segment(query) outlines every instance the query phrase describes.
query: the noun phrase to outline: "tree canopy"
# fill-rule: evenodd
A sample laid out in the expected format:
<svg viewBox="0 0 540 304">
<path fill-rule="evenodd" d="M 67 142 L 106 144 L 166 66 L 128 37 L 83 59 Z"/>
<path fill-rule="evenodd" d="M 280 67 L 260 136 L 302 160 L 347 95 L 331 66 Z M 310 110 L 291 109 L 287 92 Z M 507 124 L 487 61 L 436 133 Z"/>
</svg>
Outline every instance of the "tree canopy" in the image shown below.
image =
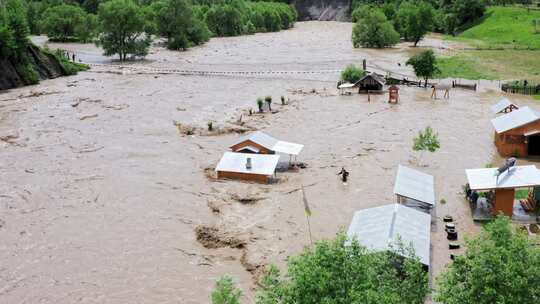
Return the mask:
<svg viewBox="0 0 540 304">
<path fill-rule="evenodd" d="M 118 54 L 121 61 L 126 59 L 128 55 L 137 56 L 145 56 L 148 52 L 150 44 L 150 37 L 145 32 L 146 24 L 146 20 L 142 9 L 131 0 L 111 0 L 100 5 L 98 16 L 102 32 L 100 36 L 99 43 L 104 49 L 104 53 L 108 56 Z"/>
<path fill-rule="evenodd" d="M 408 59 L 406 64 L 412 66 L 414 70 L 416 76 L 425 80 L 425 86 L 427 86 L 427 81 L 440 71 L 437 65 L 437 61 L 433 50 L 426 50 Z"/>
<path fill-rule="evenodd" d="M 355 83 L 363 77 L 366 73 L 365 71 L 360 68 L 356 66 L 351 64 L 352 65 L 349 65 L 342 71 L 341 76 L 341 80 L 345 82 L 351 83 Z"/>
<path fill-rule="evenodd" d="M 313 248 L 304 250 L 300 255 L 289 259 L 287 275 L 282 276 L 276 267 L 271 267 L 262 281 L 262 286 L 258 294 L 256 303 L 261 304 L 282 303 L 293 304 L 305 304 L 328 303 L 343 304 L 358 303 L 387 304 L 403 304 L 422 303 L 428 291 L 428 277 L 417 257 L 403 259 L 394 252 L 373 252 L 361 246 L 355 241 L 347 244 L 345 235 L 339 234 L 337 238 L 333 240 L 318 242 Z"/>
<path fill-rule="evenodd" d="M 44 13 L 41 27 L 46 35 L 52 40 L 63 41 L 76 40 L 76 28 L 81 28 L 86 17 L 86 14 L 84 10 L 78 6 L 74 5 L 61 4 L 61 5 L 50 7 Z"/>
<path fill-rule="evenodd" d="M 392 46 L 399 42 L 400 35 L 395 30 L 393 26 L 387 19 L 383 12 L 377 9 L 371 9 L 371 8 L 363 11 L 357 16 L 358 20 L 353 28 L 352 38 L 353 46 L 355 47 L 382 48 Z"/>
<path fill-rule="evenodd" d="M 500 216 L 492 222 L 485 225 L 480 235 L 467 241 L 467 248 L 465 253 L 456 257 L 454 262 L 439 276 L 435 300 L 447 304 L 475 303 L 480 304 L 505 303 L 540 303 L 540 289 L 537 284 L 540 280 L 540 247 L 522 231 L 515 230 L 508 217 Z"/>
</svg>

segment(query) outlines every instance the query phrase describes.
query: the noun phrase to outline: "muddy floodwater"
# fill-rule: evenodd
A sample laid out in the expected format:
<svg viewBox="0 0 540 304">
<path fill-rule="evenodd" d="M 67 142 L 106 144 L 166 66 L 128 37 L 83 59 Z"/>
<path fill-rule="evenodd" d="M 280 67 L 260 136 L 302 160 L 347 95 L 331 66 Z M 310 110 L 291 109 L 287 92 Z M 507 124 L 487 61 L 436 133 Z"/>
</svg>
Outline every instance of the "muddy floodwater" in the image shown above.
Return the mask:
<svg viewBox="0 0 540 304">
<path fill-rule="evenodd" d="M 391 70 L 404 75 L 413 75 L 404 63 L 415 50 L 403 45 L 387 50 L 353 50 L 350 40 L 351 24 L 330 22 L 299 23 L 292 30 L 241 37 L 212 39 L 208 44 L 183 52 L 171 52 L 155 46 L 145 61 L 128 64 L 134 68 L 125 70 L 100 55 L 100 50 L 90 45 L 49 45 L 68 49 L 86 61 L 100 64 L 76 76 L 45 81 L 38 85 L 0 93 L 0 303 L 207 303 L 216 279 L 225 274 L 232 275 L 244 291 L 243 303 L 254 303 L 255 283 L 265 265 L 275 264 L 284 269 L 287 257 L 299 253 L 309 242 L 300 188 L 303 184 L 312 210 L 311 227 L 314 239 L 329 238 L 347 227 L 355 210 L 394 202 L 393 185 L 398 163 L 435 175 L 437 201 L 443 198 L 448 202 L 437 206 L 437 217 L 450 214 L 456 218 L 460 238 L 479 229 L 471 220 L 469 209 L 460 192 L 466 180 L 464 169 L 500 161 L 495 155 L 489 106 L 501 97 L 496 83 L 480 82 L 479 91 L 451 90 L 449 99 L 430 100 L 430 89 L 401 87 L 399 105 L 386 104 L 387 95 L 372 95 L 370 103 L 365 95 L 340 96 L 334 86 L 341 68 L 366 58 L 371 69 Z M 298 159 L 309 166 L 297 172 L 278 173 L 279 182 L 271 185 L 211 180 L 212 168 L 242 131 L 262 130 L 277 138 L 306 145 Z M 450 260 L 443 227 L 439 219 L 432 235 L 432 273 L 436 276 Z M 438 131 L 442 148 L 435 153 L 412 153 L 412 138 L 427 125 Z M 272 95 L 274 114 L 248 116 L 248 108 L 256 108 L 255 98 Z M 423 44 L 445 52 L 447 44 L 433 37 Z M 343 166 L 350 172 L 349 184 L 343 185 L 336 175 Z M 180 74 L 180 70 L 225 72 L 213 75 Z M 518 105 L 533 105 L 531 98 L 511 96 Z M 207 134 L 205 127 L 211 120 L 222 134 Z M 280 95 L 288 97 L 288 105 L 280 105 Z"/>
</svg>

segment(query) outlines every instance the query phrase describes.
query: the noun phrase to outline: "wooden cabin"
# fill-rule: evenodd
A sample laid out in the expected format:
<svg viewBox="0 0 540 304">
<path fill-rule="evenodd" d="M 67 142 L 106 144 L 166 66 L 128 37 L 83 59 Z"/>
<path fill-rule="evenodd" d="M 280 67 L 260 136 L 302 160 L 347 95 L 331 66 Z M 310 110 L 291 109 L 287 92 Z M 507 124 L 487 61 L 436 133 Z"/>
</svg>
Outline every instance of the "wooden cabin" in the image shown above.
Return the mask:
<svg viewBox="0 0 540 304">
<path fill-rule="evenodd" d="M 399 164 L 396 176 L 394 187 L 394 194 L 396 195 L 397 203 L 410 207 L 422 212 L 433 215 L 435 204 L 434 177 L 423 172 L 400 165 Z"/>
<path fill-rule="evenodd" d="M 506 157 L 512 156 L 517 157 L 540 156 L 540 112 L 528 107 L 523 107 L 519 109 L 495 118 L 491 121 L 495 131 L 494 141 L 498 151 L 501 156 Z"/>
<path fill-rule="evenodd" d="M 519 207 L 520 201 L 515 199 L 515 189 L 524 188 L 532 188 L 540 186 L 540 171 L 533 165 L 526 166 L 514 166 L 503 172 L 497 176 L 498 168 L 491 168 L 469 169 L 466 172 L 468 183 L 471 190 L 481 192 L 492 192 L 493 201 L 487 204 L 491 208 L 490 212 L 493 217 L 501 213 L 514 218 L 521 208 Z M 479 205 L 473 207 L 479 209 Z M 476 213 L 473 209 L 473 216 Z M 479 204 L 477 201 L 472 203 Z M 485 197 L 491 197 L 489 194 Z M 534 214 L 533 218 L 537 217 Z"/>
<path fill-rule="evenodd" d="M 215 169 L 218 179 L 234 179 L 241 180 L 264 183 L 269 183 L 273 179 L 279 159 L 279 155 L 251 154 L 243 153 L 225 152 Z"/>
<path fill-rule="evenodd" d="M 383 89 L 385 82 L 384 78 L 381 76 L 375 73 L 370 73 L 361 78 L 360 80 L 355 83 L 355 86 L 358 87 L 359 93 L 362 92 L 381 92 Z"/>
<path fill-rule="evenodd" d="M 261 154 L 270 154 L 281 153 L 296 157 L 303 150 L 303 145 L 295 143 L 278 140 L 267 134 L 260 131 L 256 131 L 245 136 L 237 140 L 230 148 L 233 152 Z"/>
</svg>

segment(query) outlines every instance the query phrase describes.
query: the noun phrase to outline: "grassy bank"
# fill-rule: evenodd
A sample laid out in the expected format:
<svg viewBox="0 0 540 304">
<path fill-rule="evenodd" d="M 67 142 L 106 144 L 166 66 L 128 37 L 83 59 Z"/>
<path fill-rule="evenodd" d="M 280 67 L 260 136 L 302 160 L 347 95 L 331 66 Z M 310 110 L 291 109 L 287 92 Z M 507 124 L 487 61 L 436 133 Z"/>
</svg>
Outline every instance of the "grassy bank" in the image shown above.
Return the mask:
<svg viewBox="0 0 540 304">
<path fill-rule="evenodd" d="M 498 49 L 502 48 L 521 49 L 533 49 L 540 50 L 540 32 L 535 32 L 535 28 L 533 22 L 535 20 L 540 20 L 540 11 L 536 10 L 528 10 L 524 8 L 512 7 L 490 7 L 487 11 L 484 17 L 473 26 L 455 37 L 448 36 L 449 40 L 465 42 L 475 47 L 483 49 Z M 540 25 L 537 29 L 540 30 Z"/>
<path fill-rule="evenodd" d="M 529 11 L 525 8 L 511 7 L 490 7 L 484 17 L 473 26 L 455 37 L 446 35 L 446 39 L 466 43 L 475 50 L 466 49 L 451 57 L 439 57 L 439 66 L 442 72 L 440 77 L 454 77 L 470 79 L 525 79 L 535 82 L 540 82 L 540 33 L 535 33 L 533 20 L 540 19 L 540 11 L 536 10 Z"/>
</svg>

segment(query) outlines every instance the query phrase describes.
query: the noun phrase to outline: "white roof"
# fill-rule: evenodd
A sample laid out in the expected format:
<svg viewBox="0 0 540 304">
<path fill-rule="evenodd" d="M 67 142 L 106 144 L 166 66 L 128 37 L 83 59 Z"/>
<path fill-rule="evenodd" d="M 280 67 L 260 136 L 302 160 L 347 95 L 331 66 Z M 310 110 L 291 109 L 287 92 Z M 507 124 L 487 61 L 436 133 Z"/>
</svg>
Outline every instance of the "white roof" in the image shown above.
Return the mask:
<svg viewBox="0 0 540 304">
<path fill-rule="evenodd" d="M 471 189 L 474 190 L 483 190 L 507 188 L 515 188 L 536 186 L 540 185 L 540 171 L 533 165 L 528 165 L 526 166 L 515 166 L 504 172 L 497 177 L 494 175 L 498 168 L 490 168 L 470 169 L 466 170 L 467 179 Z"/>
<path fill-rule="evenodd" d="M 403 166 L 399 165 L 394 187 L 394 194 L 402 196 L 433 205 L 435 205 L 434 177 L 428 174 Z"/>
<path fill-rule="evenodd" d="M 293 155 L 297 155 L 300 153 L 304 146 L 300 144 L 293 143 L 284 141 L 278 141 L 274 146 L 272 150 L 276 152 L 281 153 Z"/>
<path fill-rule="evenodd" d="M 340 84 L 338 88 L 339 89 L 344 89 L 351 88 L 355 87 L 355 84 L 351 83 L 342 83 L 344 84 Z"/>
<path fill-rule="evenodd" d="M 243 173 L 265 175 L 273 175 L 279 160 L 279 155 L 256 154 L 225 152 L 223 156 L 216 167 L 215 171 L 221 171 Z M 251 169 L 247 169 L 246 166 L 247 158 L 251 158 Z"/>
<path fill-rule="evenodd" d="M 492 123 L 497 133 L 501 133 L 530 123 L 540 119 L 540 114 L 539 112 L 528 107 L 523 107 L 509 113 L 495 118 L 491 120 Z"/>
<path fill-rule="evenodd" d="M 512 105 L 514 105 L 517 109 L 517 105 L 514 104 L 510 102 L 507 98 L 504 98 L 492 106 L 491 107 L 491 111 L 495 114 L 499 113 L 503 111 L 508 107 Z"/>
<path fill-rule="evenodd" d="M 303 145 L 289 142 L 283 141 L 278 140 L 265 133 L 260 131 L 256 131 L 246 136 L 244 136 L 237 140 L 233 145 L 233 146 L 248 140 L 258 144 L 264 147 L 269 150 L 281 153 L 293 155 L 298 155 L 304 147 Z"/>
<path fill-rule="evenodd" d="M 356 211 L 349 227 L 347 234 L 349 241 L 356 238 L 360 244 L 372 250 L 378 251 L 389 250 L 397 244 L 398 236 L 406 247 L 412 245 L 416 255 L 424 265 L 430 265 L 430 233 L 431 217 L 430 215 L 412 208 L 398 204 L 392 204 Z"/>
</svg>

